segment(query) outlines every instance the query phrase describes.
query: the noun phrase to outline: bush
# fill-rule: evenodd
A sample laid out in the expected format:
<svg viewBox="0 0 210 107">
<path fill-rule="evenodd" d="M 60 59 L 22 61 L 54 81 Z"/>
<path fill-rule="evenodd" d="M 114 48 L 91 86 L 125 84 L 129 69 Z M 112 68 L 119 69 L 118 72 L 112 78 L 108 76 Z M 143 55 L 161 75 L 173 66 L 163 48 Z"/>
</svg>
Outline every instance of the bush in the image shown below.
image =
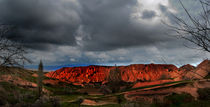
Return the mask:
<svg viewBox="0 0 210 107">
<path fill-rule="evenodd" d="M 60 107 L 60 100 L 58 98 L 54 97 L 47 96 L 44 96 L 40 97 L 40 98 L 36 100 L 34 104 L 32 104 L 32 107 Z"/>
<path fill-rule="evenodd" d="M 210 102 L 210 88 L 205 88 L 201 89 L 198 89 L 199 98 L 197 99 L 202 100 L 209 100 Z"/>
<path fill-rule="evenodd" d="M 174 105 L 175 106 L 179 106 L 184 103 L 188 103 L 194 101 L 194 97 L 189 94 L 186 93 L 180 94 L 173 93 L 173 94 L 166 97 L 165 96 L 165 100 L 164 98 L 166 104 Z"/>
<path fill-rule="evenodd" d="M 60 107 L 60 100 L 58 98 L 54 97 L 52 97 L 51 99 L 50 97 L 50 102 L 52 105 L 52 107 Z"/>
<path fill-rule="evenodd" d="M 206 79 L 210 79 L 210 73 L 207 73 L 209 74 L 205 77 L 203 78 Z"/>
</svg>

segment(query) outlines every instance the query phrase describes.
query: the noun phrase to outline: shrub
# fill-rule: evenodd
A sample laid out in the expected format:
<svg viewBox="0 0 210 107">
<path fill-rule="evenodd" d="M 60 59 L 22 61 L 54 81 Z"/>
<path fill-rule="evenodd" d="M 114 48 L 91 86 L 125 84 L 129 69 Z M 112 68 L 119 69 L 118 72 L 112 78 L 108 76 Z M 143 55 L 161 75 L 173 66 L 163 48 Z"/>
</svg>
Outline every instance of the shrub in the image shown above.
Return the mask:
<svg viewBox="0 0 210 107">
<path fill-rule="evenodd" d="M 202 100 L 209 100 L 210 102 L 210 88 L 205 88 L 201 89 L 198 89 L 199 98 L 197 99 Z"/>
<path fill-rule="evenodd" d="M 44 75 L 43 70 L 43 65 L 41 60 L 39 66 L 37 73 L 38 73 L 37 82 L 38 88 L 37 86 L 37 91 L 38 97 L 41 97 L 43 93 L 42 91 L 43 87 L 43 82 L 42 84 Z"/>
<path fill-rule="evenodd" d="M 208 73 L 208 75 L 203 79 L 210 79 L 210 73 Z"/>
<path fill-rule="evenodd" d="M 50 102 L 52 105 L 52 107 L 60 107 L 60 100 L 58 98 L 54 97 L 52 97 L 51 99 L 50 97 Z"/>
<path fill-rule="evenodd" d="M 133 102 L 128 102 L 124 104 L 121 104 L 121 107 L 144 107 L 139 104 L 140 103 Z"/>
<path fill-rule="evenodd" d="M 173 94 L 166 97 L 165 96 L 165 100 L 164 98 L 166 104 L 174 105 L 175 106 L 179 106 L 183 103 L 188 103 L 194 101 L 194 97 L 189 94 L 185 93 L 179 94 L 173 93 Z"/>
</svg>

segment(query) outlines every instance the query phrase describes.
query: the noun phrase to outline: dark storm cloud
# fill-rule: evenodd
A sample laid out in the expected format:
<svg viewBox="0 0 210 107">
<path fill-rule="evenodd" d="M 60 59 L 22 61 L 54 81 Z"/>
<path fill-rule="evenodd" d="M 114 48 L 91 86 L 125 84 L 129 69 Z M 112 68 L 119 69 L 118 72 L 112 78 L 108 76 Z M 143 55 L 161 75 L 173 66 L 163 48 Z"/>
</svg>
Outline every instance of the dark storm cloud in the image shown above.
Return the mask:
<svg viewBox="0 0 210 107">
<path fill-rule="evenodd" d="M 141 46 L 154 45 L 157 43 L 172 40 L 164 34 L 166 30 L 162 24 L 151 25 L 150 22 L 146 23 L 139 22 L 138 19 L 132 18 L 131 17 L 134 12 L 134 8 L 138 5 L 137 0 L 4 0 L 0 2 L 0 20 L 5 23 L 16 25 L 16 29 L 8 35 L 9 39 L 17 41 L 21 41 L 26 46 L 33 49 L 42 49 L 42 50 L 50 48 L 50 45 L 66 45 L 73 46 L 78 45 L 75 37 L 78 37 L 77 33 L 82 26 L 83 29 L 79 32 L 83 32 L 82 40 L 80 40 L 83 50 L 100 51 L 104 51 L 116 49 L 124 47 L 130 47 Z M 146 20 L 155 17 L 156 13 L 153 11 L 148 10 L 143 12 L 142 17 L 138 17 Z"/>
<path fill-rule="evenodd" d="M 69 2 L 66 3 L 60 2 L 56 0 L 5 0 L 0 2 L 0 18 L 3 23 L 15 25 L 16 29 L 8 35 L 8 38 L 12 40 L 19 41 L 23 42 L 25 46 L 27 46 L 30 48 L 40 49 L 44 48 L 48 48 L 49 44 L 66 44 L 71 45 L 75 44 L 75 39 L 73 35 L 75 31 L 79 25 L 80 21 L 79 16 L 76 14 L 78 13 L 77 8 L 73 3 Z"/>
<path fill-rule="evenodd" d="M 156 16 L 156 13 L 153 11 L 145 10 L 143 13 L 142 18 L 145 19 L 151 19 Z"/>
<path fill-rule="evenodd" d="M 30 48 L 31 52 L 29 52 L 28 56 L 35 64 L 39 62 L 41 58 L 44 61 L 45 65 L 69 64 L 98 64 L 102 63 L 106 64 L 125 63 L 123 64 L 134 63 L 166 63 L 162 61 L 165 59 L 167 63 L 172 63 L 176 64 L 178 62 L 189 63 L 196 62 L 205 55 L 196 55 L 195 51 L 184 47 L 183 43 L 187 41 L 181 41 L 173 37 L 169 37 L 166 33 L 169 29 L 159 21 L 168 21 L 168 19 L 172 22 L 171 11 L 176 7 L 175 14 L 178 16 L 185 16 L 186 14 L 180 6 L 177 0 L 166 0 L 163 4 L 164 0 L 158 0 L 150 5 L 149 0 L 144 0 L 139 4 L 140 0 L 0 0 L 0 22 L 16 25 L 16 29 L 8 34 L 8 38 L 12 40 L 23 42 L 26 47 Z M 192 13 L 196 15 L 198 12 L 195 8 L 201 7 L 197 5 L 196 0 L 182 0 L 184 4 L 190 11 Z M 171 2 L 171 5 L 167 4 L 167 1 Z"/>
<path fill-rule="evenodd" d="M 157 25 L 150 25 L 149 21 L 148 24 L 142 23 L 137 21 L 138 19 L 131 18 L 132 13 L 134 12 L 133 8 L 138 5 L 136 0 L 103 0 L 96 2 L 98 0 L 88 0 L 84 1 L 80 0 L 80 4 L 81 3 L 84 10 L 83 11 L 82 17 L 84 18 L 83 22 L 84 32 L 88 33 L 91 36 L 89 36 L 83 41 L 84 49 L 94 51 L 113 50 L 111 49 L 130 47 L 136 46 L 140 46 L 153 45 L 159 42 L 163 42 L 169 40 L 168 36 L 164 36 L 165 31 L 163 26 L 159 24 Z M 149 16 L 147 12 L 143 15 L 147 15 L 147 18 L 149 19 L 156 13 L 150 12 L 149 11 Z"/>
</svg>

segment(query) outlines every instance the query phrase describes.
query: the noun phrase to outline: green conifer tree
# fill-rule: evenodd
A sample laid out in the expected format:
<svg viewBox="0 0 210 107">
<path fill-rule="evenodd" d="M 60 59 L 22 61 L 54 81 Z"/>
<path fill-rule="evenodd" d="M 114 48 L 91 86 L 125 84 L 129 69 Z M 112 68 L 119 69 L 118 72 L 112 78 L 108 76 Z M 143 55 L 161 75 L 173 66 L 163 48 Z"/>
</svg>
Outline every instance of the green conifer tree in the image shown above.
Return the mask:
<svg viewBox="0 0 210 107">
<path fill-rule="evenodd" d="M 43 65 L 42 61 L 40 61 L 38 69 L 38 73 L 37 71 L 38 75 L 37 79 L 38 91 L 38 97 L 41 97 L 42 96 L 42 92 L 43 84 L 42 85 L 43 77 L 43 73 L 44 75 L 43 70 Z"/>
</svg>

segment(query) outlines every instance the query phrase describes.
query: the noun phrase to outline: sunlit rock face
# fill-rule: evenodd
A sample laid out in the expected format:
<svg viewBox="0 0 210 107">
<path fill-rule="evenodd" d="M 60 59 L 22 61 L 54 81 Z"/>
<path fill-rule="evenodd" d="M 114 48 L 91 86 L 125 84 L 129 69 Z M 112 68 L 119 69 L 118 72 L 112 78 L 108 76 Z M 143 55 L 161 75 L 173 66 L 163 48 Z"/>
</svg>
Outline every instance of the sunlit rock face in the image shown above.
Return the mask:
<svg viewBox="0 0 210 107">
<path fill-rule="evenodd" d="M 186 65 L 184 65 L 179 68 L 179 71 L 188 72 L 189 72 L 196 69 L 197 68 L 192 65 L 188 64 Z"/>
<path fill-rule="evenodd" d="M 189 79 L 202 79 L 206 77 L 210 72 L 210 60 L 205 60 L 199 64 L 195 69 L 193 69 L 184 76 L 187 77 Z"/>
<path fill-rule="evenodd" d="M 177 72 L 179 76 L 176 78 L 174 78 L 175 81 L 188 80 L 189 78 L 187 75 L 191 72 L 197 68 L 189 64 L 186 65 L 184 65 L 180 67 L 178 71 L 180 72 Z"/>
<path fill-rule="evenodd" d="M 46 74 L 47 77 L 54 78 L 61 80 L 62 81 L 75 83 L 74 82 L 80 83 L 87 82 L 85 83 L 94 82 L 101 82 L 105 81 L 106 76 L 109 72 L 112 67 L 98 66 L 88 66 L 86 67 L 68 67 L 62 68 L 53 72 L 50 72 Z"/>
<path fill-rule="evenodd" d="M 142 64 L 132 64 L 134 65 L 124 66 L 119 66 L 118 68 L 122 75 L 122 79 L 126 82 L 130 82 L 143 81 L 141 82 L 150 81 L 154 81 L 163 79 L 168 78 L 175 78 L 180 75 L 176 72 L 180 72 L 177 67 L 173 65 L 155 64 L 146 64 L 148 65 Z M 100 82 L 105 83 L 110 71 L 110 70 L 114 70 L 117 68 L 113 66 L 88 66 L 86 67 L 68 67 L 62 68 L 53 72 L 50 72 L 45 75 L 48 77 L 58 79 L 62 81 L 73 83 L 79 83 Z"/>
</svg>

